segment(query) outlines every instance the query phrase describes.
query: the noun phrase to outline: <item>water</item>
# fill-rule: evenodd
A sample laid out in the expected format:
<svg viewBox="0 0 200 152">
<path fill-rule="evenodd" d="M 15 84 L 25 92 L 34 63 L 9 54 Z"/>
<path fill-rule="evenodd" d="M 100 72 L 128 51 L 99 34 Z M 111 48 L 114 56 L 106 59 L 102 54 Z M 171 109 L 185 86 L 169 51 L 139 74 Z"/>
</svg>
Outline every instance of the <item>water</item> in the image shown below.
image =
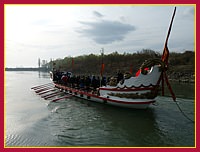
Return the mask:
<svg viewBox="0 0 200 152">
<path fill-rule="evenodd" d="M 37 85 L 48 83 L 50 82 L 48 73 L 28 72 L 6 72 L 6 85 L 5 116 L 5 147 L 12 147 L 24 146 L 45 147 L 49 146 L 59 147 L 96 146 L 101 147 L 101 146 L 105 147 L 109 146 L 114 147 L 195 147 L 195 123 L 192 123 L 182 115 L 175 104 L 170 97 L 163 97 L 159 96 L 157 99 L 156 105 L 151 105 L 147 110 L 138 110 L 114 107 L 107 105 L 91 102 L 73 97 L 68 99 L 60 100 L 56 102 L 50 102 L 50 100 L 45 100 L 41 98 L 32 90 L 30 88 Z M 194 120 L 195 107 L 194 96 L 194 84 L 174 84 L 173 87 L 178 97 L 178 101 L 180 106 L 187 116 Z"/>
</svg>

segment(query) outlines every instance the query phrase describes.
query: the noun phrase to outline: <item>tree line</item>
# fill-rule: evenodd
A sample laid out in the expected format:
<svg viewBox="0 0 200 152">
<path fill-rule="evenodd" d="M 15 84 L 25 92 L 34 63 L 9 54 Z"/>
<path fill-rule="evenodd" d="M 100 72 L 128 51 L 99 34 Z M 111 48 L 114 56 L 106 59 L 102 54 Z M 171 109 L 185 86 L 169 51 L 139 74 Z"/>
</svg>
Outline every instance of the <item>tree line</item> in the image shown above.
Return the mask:
<svg viewBox="0 0 200 152">
<path fill-rule="evenodd" d="M 127 53 L 119 54 L 117 51 L 109 54 L 103 54 L 99 55 L 93 54 L 85 55 L 74 57 L 66 57 L 63 59 L 57 59 L 48 63 L 48 67 L 54 68 L 58 70 L 65 71 L 70 71 L 78 75 L 100 75 L 100 74 L 102 67 L 102 62 L 104 65 L 103 74 L 107 76 L 115 75 L 118 70 L 122 72 L 130 71 L 133 74 L 137 72 L 137 71 L 145 60 L 156 58 L 161 58 L 162 54 L 159 53 L 149 49 L 144 49 L 141 51 L 139 51 L 135 53 Z M 172 76 L 170 77 L 175 77 L 175 75 L 182 75 L 184 74 L 193 75 L 195 71 L 195 53 L 192 51 L 185 51 L 184 53 L 180 53 L 174 52 L 170 53 L 169 60 L 169 67 L 168 74 Z"/>
</svg>

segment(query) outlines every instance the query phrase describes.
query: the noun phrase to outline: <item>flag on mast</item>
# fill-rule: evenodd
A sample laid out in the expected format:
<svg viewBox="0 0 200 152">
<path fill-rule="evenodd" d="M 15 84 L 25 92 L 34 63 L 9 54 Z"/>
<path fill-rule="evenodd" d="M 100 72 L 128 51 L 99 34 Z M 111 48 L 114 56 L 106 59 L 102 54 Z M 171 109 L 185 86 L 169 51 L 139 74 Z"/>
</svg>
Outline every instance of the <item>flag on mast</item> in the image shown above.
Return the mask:
<svg viewBox="0 0 200 152">
<path fill-rule="evenodd" d="M 167 46 L 166 44 L 163 51 L 162 60 L 166 65 L 168 65 L 169 51 L 169 50 Z"/>
<path fill-rule="evenodd" d="M 105 67 L 105 65 L 106 64 L 102 63 L 101 68 L 101 73 L 100 71 L 101 75 L 102 76 L 103 76 L 103 72 Z"/>
</svg>

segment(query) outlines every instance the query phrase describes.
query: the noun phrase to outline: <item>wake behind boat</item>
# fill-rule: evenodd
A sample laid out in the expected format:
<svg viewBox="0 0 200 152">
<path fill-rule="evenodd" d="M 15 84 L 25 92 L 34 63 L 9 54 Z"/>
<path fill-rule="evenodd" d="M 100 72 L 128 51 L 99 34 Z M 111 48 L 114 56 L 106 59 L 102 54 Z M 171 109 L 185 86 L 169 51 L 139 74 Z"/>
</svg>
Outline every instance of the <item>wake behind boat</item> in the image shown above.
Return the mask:
<svg viewBox="0 0 200 152">
<path fill-rule="evenodd" d="M 144 62 L 141 67 L 138 71 L 135 76 L 128 72 L 120 75 L 117 77 L 111 77 L 108 82 L 103 76 L 101 72 L 100 78 L 84 76 L 77 76 L 70 72 L 61 72 L 54 69 L 54 70 L 50 72 L 50 76 L 53 83 L 55 87 L 59 89 L 66 94 L 70 94 L 69 98 L 73 96 L 92 101 L 111 105 L 130 108 L 142 109 L 146 109 L 148 106 L 156 101 L 156 98 L 160 89 L 160 86 L 162 86 L 161 90 L 165 89 L 164 88 L 164 82 L 166 82 L 174 100 L 177 100 L 175 96 L 168 81 L 168 78 L 166 72 L 168 68 L 168 64 L 169 52 L 167 45 L 169 36 L 171 31 L 172 25 L 176 10 L 176 6 L 175 8 L 169 28 L 163 52 L 161 59 L 151 59 Z M 57 99 L 64 99 L 66 97 L 62 95 L 62 97 Z M 41 92 L 49 90 L 44 89 Z M 102 68 L 105 66 L 102 64 Z M 52 101 L 57 101 L 56 99 Z"/>
</svg>

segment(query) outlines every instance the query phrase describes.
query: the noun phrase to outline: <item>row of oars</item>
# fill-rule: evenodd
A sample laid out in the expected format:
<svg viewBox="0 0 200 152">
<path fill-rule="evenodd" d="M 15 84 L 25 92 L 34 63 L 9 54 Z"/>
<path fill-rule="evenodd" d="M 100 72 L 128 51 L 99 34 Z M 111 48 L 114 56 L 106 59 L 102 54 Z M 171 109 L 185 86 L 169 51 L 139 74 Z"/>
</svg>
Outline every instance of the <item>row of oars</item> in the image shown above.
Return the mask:
<svg viewBox="0 0 200 152">
<path fill-rule="evenodd" d="M 67 94 L 69 95 L 64 95 L 64 93 L 60 90 L 55 88 L 53 84 L 51 83 L 46 83 L 48 84 L 44 84 L 37 86 L 32 87 L 31 89 L 35 91 L 35 93 L 36 93 L 46 100 L 49 99 L 53 99 L 50 101 L 52 102 L 56 102 L 56 101 L 72 97 L 74 95 Z M 60 96 L 54 99 L 51 98 L 57 97 L 55 96 Z"/>
</svg>

